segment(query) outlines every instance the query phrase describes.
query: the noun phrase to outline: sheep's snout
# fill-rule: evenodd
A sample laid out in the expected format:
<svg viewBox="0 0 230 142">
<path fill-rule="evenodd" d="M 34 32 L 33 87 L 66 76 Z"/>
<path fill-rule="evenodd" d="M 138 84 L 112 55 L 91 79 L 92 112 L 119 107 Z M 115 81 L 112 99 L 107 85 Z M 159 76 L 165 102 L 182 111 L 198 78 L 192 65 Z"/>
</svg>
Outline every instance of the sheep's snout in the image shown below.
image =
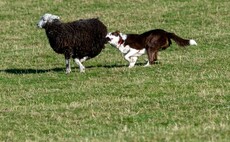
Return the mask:
<svg viewBox="0 0 230 142">
<path fill-rule="evenodd" d="M 37 24 L 38 29 L 39 28 L 43 28 L 44 24 L 45 24 L 43 20 L 40 20 Z"/>
</svg>

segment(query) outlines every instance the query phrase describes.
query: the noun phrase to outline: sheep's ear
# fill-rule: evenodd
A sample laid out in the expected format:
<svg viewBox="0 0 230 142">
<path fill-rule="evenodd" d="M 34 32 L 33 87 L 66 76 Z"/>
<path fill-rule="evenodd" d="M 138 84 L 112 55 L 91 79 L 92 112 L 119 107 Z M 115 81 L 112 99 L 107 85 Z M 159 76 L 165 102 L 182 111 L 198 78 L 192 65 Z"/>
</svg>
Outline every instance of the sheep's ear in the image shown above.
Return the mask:
<svg viewBox="0 0 230 142">
<path fill-rule="evenodd" d="M 60 17 L 55 15 L 52 15 L 51 18 L 51 19 L 55 20 L 53 19 L 60 19 Z"/>
<path fill-rule="evenodd" d="M 50 15 L 47 21 L 49 22 L 53 22 L 55 20 L 59 20 L 61 18 L 58 16 L 54 15 Z"/>
</svg>

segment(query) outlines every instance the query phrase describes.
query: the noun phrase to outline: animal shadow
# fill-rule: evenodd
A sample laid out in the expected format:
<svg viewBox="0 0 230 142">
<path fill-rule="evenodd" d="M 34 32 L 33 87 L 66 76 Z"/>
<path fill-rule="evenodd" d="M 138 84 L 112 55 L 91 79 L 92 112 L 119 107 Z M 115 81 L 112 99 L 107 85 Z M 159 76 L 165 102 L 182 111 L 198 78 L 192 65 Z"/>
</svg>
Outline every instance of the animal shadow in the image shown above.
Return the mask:
<svg viewBox="0 0 230 142">
<path fill-rule="evenodd" d="M 118 68 L 127 67 L 127 65 L 119 64 L 108 65 L 104 65 L 98 64 L 99 65 L 94 65 L 86 66 L 86 70 L 88 68 Z"/>
<path fill-rule="evenodd" d="M 11 69 L 1 70 L 0 72 L 5 72 L 11 74 L 37 74 L 50 72 L 52 71 L 57 72 L 64 71 L 64 69 L 62 68 L 45 69 L 19 69 L 13 68 L 15 69 Z"/>
<path fill-rule="evenodd" d="M 45 69 L 25 69 L 14 68 L 10 69 L 0 70 L 0 72 L 3 72 L 11 74 L 40 74 L 50 72 L 65 72 L 65 68 L 61 68 Z M 124 64 L 119 64 L 105 65 L 97 64 L 99 65 L 96 65 L 84 66 L 89 69 L 92 68 L 119 68 L 127 67 L 128 69 L 128 65 Z M 144 63 L 138 63 L 135 65 L 140 66 L 144 65 Z M 74 67 L 71 69 L 77 68 L 78 70 L 78 67 Z"/>
</svg>

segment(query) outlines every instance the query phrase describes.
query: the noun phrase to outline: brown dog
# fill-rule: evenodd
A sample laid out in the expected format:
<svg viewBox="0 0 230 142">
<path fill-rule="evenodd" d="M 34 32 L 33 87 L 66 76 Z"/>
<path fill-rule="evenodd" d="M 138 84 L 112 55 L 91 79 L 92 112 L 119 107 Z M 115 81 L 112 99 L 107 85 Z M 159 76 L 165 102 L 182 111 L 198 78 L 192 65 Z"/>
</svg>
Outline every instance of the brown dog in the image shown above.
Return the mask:
<svg viewBox="0 0 230 142">
<path fill-rule="evenodd" d="M 141 51 L 145 50 L 147 51 L 148 59 L 149 62 L 146 66 L 153 64 L 157 59 L 157 54 L 159 50 L 164 50 L 170 46 L 172 44 L 171 39 L 175 41 L 178 45 L 184 47 L 184 46 L 193 45 L 197 45 L 196 41 L 192 39 L 191 40 L 185 39 L 182 38 L 173 33 L 168 32 L 161 29 L 156 29 L 154 30 L 148 31 L 141 34 L 123 34 L 117 31 L 116 32 L 108 33 L 106 37 L 108 38 L 108 42 L 112 45 L 118 48 L 122 53 L 126 54 L 124 58 L 130 62 L 130 67 L 133 67 L 137 59 L 137 56 L 141 56 L 138 54 Z"/>
</svg>

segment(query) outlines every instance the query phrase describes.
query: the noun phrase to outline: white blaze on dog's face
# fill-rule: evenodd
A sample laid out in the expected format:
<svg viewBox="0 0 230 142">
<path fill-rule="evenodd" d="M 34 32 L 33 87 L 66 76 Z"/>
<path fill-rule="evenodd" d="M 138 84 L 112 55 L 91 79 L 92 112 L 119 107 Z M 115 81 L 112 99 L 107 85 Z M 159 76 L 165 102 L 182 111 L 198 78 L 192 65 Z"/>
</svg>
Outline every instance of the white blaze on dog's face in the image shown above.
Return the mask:
<svg viewBox="0 0 230 142">
<path fill-rule="evenodd" d="M 129 52 L 130 48 L 127 44 L 127 46 L 124 46 L 124 42 L 127 38 L 127 35 L 123 34 L 118 31 L 114 31 L 116 32 L 108 33 L 106 37 L 108 40 L 109 44 L 119 49 L 122 53 L 127 54 L 125 53 Z"/>
<path fill-rule="evenodd" d="M 59 16 L 54 15 L 47 13 L 43 15 L 37 25 L 39 28 L 43 28 L 46 24 L 47 22 L 51 22 L 50 23 L 54 21 L 52 20 L 59 19 L 60 19 Z"/>
<path fill-rule="evenodd" d="M 109 38 L 109 42 L 108 40 L 109 44 L 112 44 L 110 45 L 114 46 L 118 48 L 119 42 L 121 39 L 121 37 L 120 32 L 116 31 L 117 32 L 112 32 L 111 34 L 111 32 L 106 35 L 106 38 Z"/>
</svg>

